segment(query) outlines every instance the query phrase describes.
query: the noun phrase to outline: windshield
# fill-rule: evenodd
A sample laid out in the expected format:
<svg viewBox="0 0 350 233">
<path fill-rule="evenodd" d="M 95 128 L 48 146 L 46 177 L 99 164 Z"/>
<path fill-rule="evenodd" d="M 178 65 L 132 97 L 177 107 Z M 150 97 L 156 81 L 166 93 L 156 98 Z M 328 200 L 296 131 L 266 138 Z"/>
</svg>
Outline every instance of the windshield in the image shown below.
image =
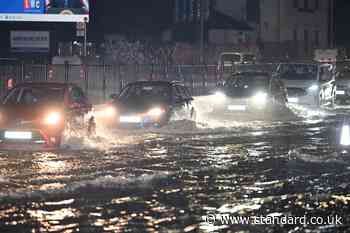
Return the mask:
<svg viewBox="0 0 350 233">
<path fill-rule="evenodd" d="M 317 65 L 311 64 L 281 64 L 278 71 L 279 74 L 282 79 L 297 80 L 313 80 L 317 79 L 317 72 L 318 70 Z"/>
<path fill-rule="evenodd" d="M 254 62 L 255 60 L 255 56 L 250 54 L 246 55 L 243 55 L 243 61 L 246 62 Z"/>
<path fill-rule="evenodd" d="M 20 88 L 15 89 L 12 91 L 10 93 L 5 99 L 3 103 L 6 104 L 10 104 L 17 103 L 27 105 L 43 104 L 48 103 L 59 103 L 63 102 L 64 96 L 64 90 L 63 88 L 31 87 L 27 87 L 29 88 L 25 88 L 19 89 Z"/>
<path fill-rule="evenodd" d="M 273 64 L 239 64 L 234 67 L 235 72 L 263 72 L 272 73 L 276 68 L 277 67 Z"/>
<path fill-rule="evenodd" d="M 230 88 L 246 88 L 244 89 L 252 88 L 267 87 L 269 84 L 269 76 L 260 74 L 248 74 L 244 75 L 236 75 L 231 78 L 228 80 L 227 81 L 224 86 Z"/>
<path fill-rule="evenodd" d="M 124 101 L 133 100 L 138 101 L 143 100 L 147 100 L 168 101 L 170 100 L 170 93 L 171 95 L 170 87 L 166 85 L 138 84 L 132 84 L 128 86 L 122 91 L 122 92 L 119 98 L 120 100 Z"/>
<path fill-rule="evenodd" d="M 221 60 L 224 65 L 229 65 L 236 62 L 240 62 L 241 60 L 241 56 L 237 54 L 224 54 L 221 56 Z"/>
</svg>

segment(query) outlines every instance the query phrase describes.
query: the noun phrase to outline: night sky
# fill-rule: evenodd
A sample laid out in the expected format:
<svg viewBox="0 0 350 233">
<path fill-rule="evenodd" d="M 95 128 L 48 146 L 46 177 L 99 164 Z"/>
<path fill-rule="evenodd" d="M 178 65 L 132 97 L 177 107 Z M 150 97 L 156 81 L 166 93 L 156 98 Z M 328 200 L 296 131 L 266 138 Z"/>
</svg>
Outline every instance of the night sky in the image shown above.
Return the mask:
<svg viewBox="0 0 350 233">
<path fill-rule="evenodd" d="M 173 18 L 172 5 L 173 0 L 91 0 L 91 15 L 89 27 L 89 40 L 94 41 L 102 41 L 104 33 L 127 33 L 136 35 L 154 35 L 171 24 Z M 0 52 L 4 52 L 4 49 L 8 48 L 9 44 L 9 32 L 11 29 L 24 30 L 44 30 L 57 31 L 51 35 L 60 40 L 70 41 L 74 39 L 75 29 L 75 24 L 69 23 L 56 23 L 52 24 L 42 23 L 12 23 L 0 22 Z M 335 0 L 336 4 L 336 36 L 338 45 L 350 44 L 350 31 L 348 27 L 349 21 L 348 15 L 350 11 L 350 0 Z"/>
</svg>

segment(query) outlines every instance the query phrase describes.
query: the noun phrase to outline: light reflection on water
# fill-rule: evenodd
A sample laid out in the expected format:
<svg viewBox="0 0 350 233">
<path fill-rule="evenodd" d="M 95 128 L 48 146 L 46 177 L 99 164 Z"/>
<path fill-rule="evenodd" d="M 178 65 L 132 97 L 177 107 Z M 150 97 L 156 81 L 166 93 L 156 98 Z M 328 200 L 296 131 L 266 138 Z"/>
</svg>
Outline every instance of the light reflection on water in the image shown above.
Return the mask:
<svg viewBox="0 0 350 233">
<path fill-rule="evenodd" d="M 203 223 L 202 216 L 208 213 L 230 213 L 238 215 L 277 215 L 286 214 L 298 216 L 305 213 L 311 215 L 329 215 L 335 213 L 343 216 L 348 223 L 350 182 L 348 182 L 350 162 L 346 157 L 339 157 L 329 135 L 333 132 L 324 121 L 312 120 L 287 123 L 260 123 L 259 127 L 242 126 L 224 131 L 199 128 L 197 133 L 182 133 L 178 130 L 173 134 L 169 130 L 154 132 L 141 131 L 125 132 L 114 144 L 95 142 L 99 145 L 109 144 L 104 150 L 101 146 L 84 147 L 67 149 L 53 153 L 1 153 L 0 162 L 0 232 L 36 231 L 89 232 L 214 232 L 267 232 L 303 232 L 322 229 L 316 226 L 299 226 L 299 231 L 295 230 L 296 226 L 214 226 Z M 329 232 L 334 232 L 339 229 L 334 225 Z"/>
</svg>

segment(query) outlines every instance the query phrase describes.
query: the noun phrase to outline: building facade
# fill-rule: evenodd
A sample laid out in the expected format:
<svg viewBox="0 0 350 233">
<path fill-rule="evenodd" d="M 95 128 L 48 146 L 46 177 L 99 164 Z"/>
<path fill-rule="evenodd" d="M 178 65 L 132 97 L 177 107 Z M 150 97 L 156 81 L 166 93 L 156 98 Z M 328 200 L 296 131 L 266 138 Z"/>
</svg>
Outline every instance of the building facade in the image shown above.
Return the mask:
<svg viewBox="0 0 350 233">
<path fill-rule="evenodd" d="M 248 22 L 247 4 L 248 0 L 236 0 L 232 1 L 224 0 L 174 0 L 174 25 L 179 26 L 173 32 L 172 38 L 179 39 L 179 37 L 178 35 L 190 38 L 189 41 L 193 42 L 197 42 L 200 40 L 201 26 L 201 19 L 203 21 L 205 41 L 211 44 L 220 44 L 218 45 L 228 44 L 235 45 L 245 43 L 251 36 L 251 35 L 255 30 Z M 168 32 L 167 37 L 170 38 L 171 36 Z M 183 40 L 187 40 L 184 38 L 180 38 Z"/>
<path fill-rule="evenodd" d="M 210 21 L 210 17 L 216 13 L 229 17 L 238 22 L 243 22 L 249 25 L 254 31 L 244 30 L 240 30 L 233 25 L 231 29 L 228 27 L 220 27 L 221 21 L 212 28 L 208 28 L 207 42 L 215 44 L 237 44 L 241 43 L 256 44 L 265 57 L 308 58 L 312 56 L 315 48 L 331 48 L 334 44 L 334 0 L 174 0 L 174 20 L 175 24 L 179 24 L 185 25 L 194 24 L 198 26 L 195 31 L 190 26 L 184 35 L 189 35 L 191 31 L 197 36 L 199 32 L 198 29 L 202 15 L 205 21 Z M 198 40 L 198 37 L 194 36 L 193 41 Z"/>
<path fill-rule="evenodd" d="M 333 35 L 333 22 L 334 0 L 260 0 L 260 7 L 259 40 L 266 56 L 305 58 L 313 57 L 314 49 L 319 48 L 323 49 L 333 47 Z"/>
</svg>

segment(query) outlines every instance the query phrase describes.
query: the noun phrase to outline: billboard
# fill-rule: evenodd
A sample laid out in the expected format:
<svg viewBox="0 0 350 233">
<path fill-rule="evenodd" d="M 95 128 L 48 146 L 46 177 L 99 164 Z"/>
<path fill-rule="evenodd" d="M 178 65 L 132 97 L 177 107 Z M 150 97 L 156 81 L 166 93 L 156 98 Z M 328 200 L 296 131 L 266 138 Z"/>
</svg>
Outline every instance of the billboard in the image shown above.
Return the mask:
<svg viewBox="0 0 350 233">
<path fill-rule="evenodd" d="M 11 45 L 11 50 L 14 52 L 49 52 L 50 44 L 50 35 L 48 31 L 11 31 L 10 37 Z"/>
<path fill-rule="evenodd" d="M 88 22 L 89 18 L 89 0 L 1 0 L 0 9 L 0 21 L 22 21 L 45 22 Z"/>
</svg>

